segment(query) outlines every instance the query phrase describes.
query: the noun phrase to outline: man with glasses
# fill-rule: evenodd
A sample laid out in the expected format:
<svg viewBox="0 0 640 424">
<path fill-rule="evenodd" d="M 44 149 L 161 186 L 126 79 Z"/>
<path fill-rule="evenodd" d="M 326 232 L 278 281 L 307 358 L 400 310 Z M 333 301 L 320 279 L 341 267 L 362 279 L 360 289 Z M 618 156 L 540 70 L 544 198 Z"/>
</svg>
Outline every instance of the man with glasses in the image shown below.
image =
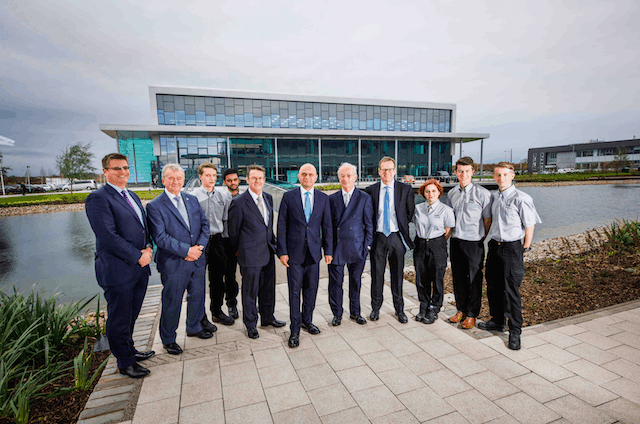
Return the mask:
<svg viewBox="0 0 640 424">
<path fill-rule="evenodd" d="M 136 362 L 152 358 L 154 351 L 137 352 L 131 335 L 145 296 L 150 272 L 149 264 L 152 257 L 151 243 L 145 210 L 136 194 L 125 188 L 130 175 L 127 157 L 118 153 L 110 153 L 102 159 L 103 173 L 106 179 L 106 185 L 89 195 L 86 200 L 86 213 L 96 238 L 95 270 L 98 284 L 102 287 L 107 304 L 108 319 L 106 325 L 106 332 L 111 351 L 116 358 L 120 373 L 133 378 L 144 378 L 150 371 Z"/>
<path fill-rule="evenodd" d="M 231 243 L 237 251 L 237 257 L 242 277 L 242 294 L 243 320 L 249 338 L 256 339 L 260 336 L 257 329 L 258 313 L 258 303 L 262 326 L 282 327 L 287 323 L 277 320 L 274 315 L 275 305 L 275 267 L 276 239 L 273 229 L 273 199 L 269 194 L 262 191 L 265 181 L 265 169 L 259 165 L 248 165 L 247 170 L 249 189 L 232 201 L 229 213 L 229 234 Z"/>
<path fill-rule="evenodd" d="M 373 202 L 374 224 L 375 232 L 371 249 L 372 281 L 371 285 L 372 311 L 369 318 L 374 321 L 379 319 L 379 313 L 383 300 L 384 274 L 388 259 L 391 276 L 391 288 L 395 313 L 400 323 L 407 323 L 408 319 L 404 311 L 403 293 L 402 288 L 404 264 L 404 256 L 407 250 L 411 249 L 415 246 L 409 236 L 409 223 L 413 218 L 415 206 L 415 201 L 413 191 L 410 185 L 395 181 L 396 169 L 396 164 L 393 158 L 386 156 L 379 161 L 379 174 L 382 180 L 364 189 L 371 197 Z"/>
</svg>

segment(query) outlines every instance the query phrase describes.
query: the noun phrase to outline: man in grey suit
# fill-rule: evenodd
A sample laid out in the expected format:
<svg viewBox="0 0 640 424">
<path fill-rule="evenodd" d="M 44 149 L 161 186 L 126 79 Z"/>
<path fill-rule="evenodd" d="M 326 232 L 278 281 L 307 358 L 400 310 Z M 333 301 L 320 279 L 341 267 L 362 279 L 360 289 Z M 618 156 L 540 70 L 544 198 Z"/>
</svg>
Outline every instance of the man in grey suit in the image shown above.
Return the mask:
<svg viewBox="0 0 640 424">
<path fill-rule="evenodd" d="M 178 326 L 184 292 L 187 291 L 187 315 L 186 326 L 187 336 L 205 339 L 211 338 L 217 327 L 205 321 L 206 329 L 203 325 L 205 293 L 205 277 L 206 261 L 203 252 L 209 240 L 209 222 L 195 196 L 184 194 L 180 192 L 184 182 L 184 171 L 179 164 L 166 164 L 162 170 L 162 182 L 166 190 L 147 205 L 151 233 L 153 240 L 158 247 L 156 262 L 163 286 L 162 297 L 162 308 L 159 329 L 163 345 L 169 354 L 176 355 L 182 353 L 182 349 L 176 341 L 176 330 Z"/>
<path fill-rule="evenodd" d="M 357 177 L 356 166 L 344 162 L 338 169 L 338 176 L 342 189 L 329 197 L 333 228 L 333 259 L 329 267 L 329 279 L 328 290 L 330 306 L 334 316 L 332 323 L 335 327 L 341 324 L 343 309 L 343 291 L 344 267 L 346 264 L 349 272 L 349 300 L 350 318 L 360 324 L 366 324 L 366 319 L 361 316 L 360 297 L 361 277 L 369 250 L 373 240 L 373 209 L 371 197 L 366 193 L 354 187 Z"/>
</svg>

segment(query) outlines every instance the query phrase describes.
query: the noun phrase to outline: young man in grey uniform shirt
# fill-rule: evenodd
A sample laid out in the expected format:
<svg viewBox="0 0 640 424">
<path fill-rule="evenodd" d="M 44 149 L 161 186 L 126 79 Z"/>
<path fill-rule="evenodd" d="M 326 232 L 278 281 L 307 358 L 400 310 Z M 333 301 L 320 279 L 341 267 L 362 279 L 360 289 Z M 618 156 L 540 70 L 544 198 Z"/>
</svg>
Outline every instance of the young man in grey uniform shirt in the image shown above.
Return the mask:
<svg viewBox="0 0 640 424">
<path fill-rule="evenodd" d="M 198 168 L 198 174 L 203 186 L 194 190 L 193 194 L 196 196 L 210 224 L 210 236 L 205 252 L 206 259 L 209 270 L 210 308 L 214 322 L 219 322 L 225 325 L 233 325 L 234 319 L 221 311 L 225 293 L 229 296 L 228 290 L 223 279 L 226 266 L 226 256 L 222 239 L 228 216 L 228 211 L 232 198 L 228 190 L 220 188 L 215 190 L 215 185 L 217 178 L 217 167 L 212 163 L 203 163 Z M 233 296 L 237 295 L 237 290 Z"/>
<path fill-rule="evenodd" d="M 491 321 L 478 323 L 479 329 L 494 331 L 505 331 L 507 318 L 509 326 L 509 349 L 519 350 L 521 345 L 520 340 L 522 323 L 521 300 L 519 289 L 525 273 L 523 255 L 530 250 L 535 224 L 542 222 L 536 211 L 532 198 L 527 194 L 515 188 L 512 183 L 515 175 L 513 164 L 501 161 L 494 169 L 494 178 L 500 190 L 492 193 L 492 224 L 488 234 L 489 248 L 486 265 L 487 289 L 491 317 Z"/>
<path fill-rule="evenodd" d="M 472 183 L 472 178 L 474 171 L 474 161 L 469 157 L 462 157 L 456 163 L 455 173 L 460 183 L 448 192 L 448 204 L 453 208 L 456 221 L 450 242 L 450 250 L 453 282 L 457 313 L 448 320 L 454 323 L 462 322 L 462 328 L 469 329 L 474 328 L 476 317 L 480 314 L 483 281 L 484 239 L 491 225 L 491 195 L 489 191 L 479 185 Z"/>
</svg>

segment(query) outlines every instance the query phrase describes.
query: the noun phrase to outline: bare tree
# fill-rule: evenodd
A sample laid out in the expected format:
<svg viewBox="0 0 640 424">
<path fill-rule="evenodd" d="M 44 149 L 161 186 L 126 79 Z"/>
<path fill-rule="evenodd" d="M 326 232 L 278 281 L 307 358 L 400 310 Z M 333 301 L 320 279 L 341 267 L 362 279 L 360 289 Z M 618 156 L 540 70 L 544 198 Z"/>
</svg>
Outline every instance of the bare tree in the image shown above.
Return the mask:
<svg viewBox="0 0 640 424">
<path fill-rule="evenodd" d="M 614 161 L 611 162 L 611 169 L 615 170 L 616 174 L 620 173 L 623 168 L 629 166 L 630 162 L 628 156 L 626 152 L 623 148 L 619 148 L 614 158 Z"/>
<path fill-rule="evenodd" d="M 83 144 L 79 142 L 68 146 L 63 150 L 61 155 L 56 158 L 56 163 L 61 176 L 68 179 L 70 183 L 71 195 L 73 195 L 73 184 L 75 180 L 86 178 L 97 170 L 91 164 L 95 155 L 90 151 L 91 143 Z"/>
</svg>

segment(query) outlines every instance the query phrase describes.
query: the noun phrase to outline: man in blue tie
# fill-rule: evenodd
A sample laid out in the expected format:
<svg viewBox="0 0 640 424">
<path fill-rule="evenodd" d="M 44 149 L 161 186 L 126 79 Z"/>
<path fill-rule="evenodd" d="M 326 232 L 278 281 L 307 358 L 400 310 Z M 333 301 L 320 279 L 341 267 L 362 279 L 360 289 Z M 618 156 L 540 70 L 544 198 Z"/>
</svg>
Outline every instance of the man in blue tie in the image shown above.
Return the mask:
<svg viewBox="0 0 640 424">
<path fill-rule="evenodd" d="M 379 313 L 383 300 L 384 275 L 387 259 L 389 263 L 391 278 L 391 288 L 395 313 L 400 323 L 407 323 L 408 319 L 403 311 L 404 307 L 402 285 L 403 279 L 404 257 L 407 250 L 412 249 L 414 245 L 409 235 L 409 223 L 413 218 L 415 206 L 415 197 L 411 186 L 395 181 L 396 169 L 395 159 L 385 156 L 379 161 L 379 173 L 381 181 L 366 188 L 365 191 L 371 196 L 373 203 L 375 233 L 371 250 L 372 281 L 371 286 L 372 308 L 370 319 L 374 321 L 379 319 Z"/>
<path fill-rule="evenodd" d="M 101 160 L 107 184 L 86 198 L 86 213 L 96 238 L 95 270 L 98 284 L 102 287 L 107 304 L 108 318 L 106 326 L 106 332 L 111 351 L 116 358 L 120 373 L 133 378 L 141 378 L 149 374 L 149 370 L 136 363 L 153 357 L 154 351 L 138 352 L 131 336 L 145 296 L 150 272 L 149 265 L 152 255 L 151 243 L 144 209 L 137 195 L 125 188 L 130 175 L 127 157 L 118 153 L 110 153 Z"/>
<path fill-rule="evenodd" d="M 187 311 L 186 328 L 187 336 L 207 339 L 212 337 L 217 328 L 207 320 L 203 320 L 204 315 L 206 258 L 203 252 L 209 240 L 209 222 L 196 197 L 181 193 L 181 189 L 184 184 L 184 171 L 179 164 L 168 164 L 163 167 L 161 177 L 166 190 L 147 205 L 151 235 L 158 248 L 156 262 L 163 286 L 162 297 L 162 307 L 159 330 L 164 349 L 170 354 L 177 355 L 183 352 L 176 340 L 176 330 L 178 326 L 184 292 L 187 291 Z"/>
<path fill-rule="evenodd" d="M 292 348 L 299 346 L 299 332 L 301 327 L 311 334 L 319 334 L 320 330 L 312 321 L 319 281 L 319 262 L 322 256 L 322 247 L 327 265 L 331 263 L 333 250 L 331 214 L 327 195 L 313 188 L 318 176 L 316 169 L 312 164 L 307 163 L 300 167 L 298 178 L 302 187 L 287 192 L 283 195 L 279 212 L 277 232 L 277 254 L 287 270 L 291 324 L 291 333 L 288 344 Z M 300 309 L 300 297 L 302 291 L 302 315 Z"/>
</svg>

